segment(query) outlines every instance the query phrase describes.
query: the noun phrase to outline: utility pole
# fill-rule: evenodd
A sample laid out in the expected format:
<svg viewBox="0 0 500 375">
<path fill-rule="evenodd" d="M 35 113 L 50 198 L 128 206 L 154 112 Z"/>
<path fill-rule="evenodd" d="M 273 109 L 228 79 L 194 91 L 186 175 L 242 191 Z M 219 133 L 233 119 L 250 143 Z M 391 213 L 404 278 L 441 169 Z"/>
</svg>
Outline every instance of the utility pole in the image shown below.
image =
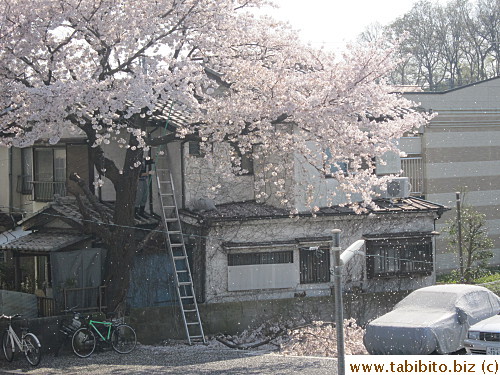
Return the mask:
<svg viewBox="0 0 500 375">
<path fill-rule="evenodd" d="M 462 241 L 462 234 L 461 211 L 461 201 L 460 192 L 456 192 L 456 198 L 457 220 L 457 236 L 459 260 L 460 270 L 461 282 L 465 281 L 464 280 L 464 262 L 463 258 Z"/>
</svg>

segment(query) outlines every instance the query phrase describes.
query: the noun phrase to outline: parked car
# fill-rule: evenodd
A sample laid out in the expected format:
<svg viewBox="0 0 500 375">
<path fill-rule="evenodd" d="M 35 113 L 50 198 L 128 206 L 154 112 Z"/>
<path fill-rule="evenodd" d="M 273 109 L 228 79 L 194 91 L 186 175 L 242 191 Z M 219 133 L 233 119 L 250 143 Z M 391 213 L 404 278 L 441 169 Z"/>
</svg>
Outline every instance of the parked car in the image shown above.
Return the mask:
<svg viewBox="0 0 500 375">
<path fill-rule="evenodd" d="M 500 355 L 500 315 L 496 315 L 479 322 L 473 325 L 469 328 L 467 338 L 464 342 L 467 354 L 477 354 Z"/>
<path fill-rule="evenodd" d="M 486 288 L 479 286 L 456 284 L 425 287 L 414 291 L 398 303 L 392 311 L 374 320 L 367 325 L 364 340 L 365 347 L 370 354 L 383 354 L 422 355 L 436 352 L 441 354 L 452 353 L 464 348 L 464 342 L 469 327 L 478 322 L 499 313 L 500 309 L 500 298 Z"/>
</svg>

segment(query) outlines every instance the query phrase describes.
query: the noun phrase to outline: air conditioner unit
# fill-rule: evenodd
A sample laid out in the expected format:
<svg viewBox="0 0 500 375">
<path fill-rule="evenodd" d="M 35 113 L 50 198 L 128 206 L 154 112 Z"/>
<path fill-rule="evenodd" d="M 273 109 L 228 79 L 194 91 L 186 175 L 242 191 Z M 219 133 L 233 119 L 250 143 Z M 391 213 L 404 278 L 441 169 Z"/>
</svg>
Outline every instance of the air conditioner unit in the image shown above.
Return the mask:
<svg viewBox="0 0 500 375">
<path fill-rule="evenodd" d="M 377 193 L 379 193 L 381 198 L 402 198 L 410 196 L 410 183 L 408 177 L 397 177 L 387 182 L 387 189 L 385 190 L 377 189 Z"/>
</svg>

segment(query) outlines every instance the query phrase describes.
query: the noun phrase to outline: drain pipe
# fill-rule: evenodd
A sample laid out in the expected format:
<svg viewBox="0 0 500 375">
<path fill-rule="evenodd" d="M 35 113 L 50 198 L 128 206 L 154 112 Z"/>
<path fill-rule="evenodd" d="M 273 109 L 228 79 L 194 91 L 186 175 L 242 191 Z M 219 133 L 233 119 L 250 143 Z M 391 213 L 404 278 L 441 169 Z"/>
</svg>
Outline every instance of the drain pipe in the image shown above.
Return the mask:
<svg viewBox="0 0 500 375">
<path fill-rule="evenodd" d="M 333 232 L 331 246 L 331 250 L 333 254 L 334 266 L 333 270 L 335 299 L 335 315 L 336 329 L 337 347 L 338 375 L 345 375 L 345 343 L 344 336 L 343 313 L 342 288 L 342 267 L 345 264 L 357 254 L 365 254 L 359 249 L 364 245 L 365 241 L 361 240 L 356 241 L 341 254 L 340 239 L 340 230 L 336 228 Z"/>
</svg>

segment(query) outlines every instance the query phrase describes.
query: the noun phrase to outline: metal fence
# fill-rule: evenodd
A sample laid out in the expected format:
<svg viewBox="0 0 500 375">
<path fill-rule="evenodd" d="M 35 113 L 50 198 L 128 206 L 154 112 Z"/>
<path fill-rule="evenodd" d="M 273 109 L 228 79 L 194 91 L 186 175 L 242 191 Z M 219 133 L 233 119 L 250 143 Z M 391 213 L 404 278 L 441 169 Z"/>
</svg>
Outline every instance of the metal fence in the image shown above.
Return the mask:
<svg viewBox="0 0 500 375">
<path fill-rule="evenodd" d="M 408 177 L 411 185 L 411 195 L 424 195 L 424 180 L 423 161 L 422 157 L 409 157 L 407 158 L 401 158 L 401 166 L 403 171 L 402 176 L 404 177 Z"/>
<path fill-rule="evenodd" d="M 36 181 L 32 180 L 32 176 L 28 175 L 19 175 L 17 183 L 17 192 L 26 195 L 31 195 L 31 200 L 42 202 L 48 202 L 52 201 L 55 194 L 62 196 L 66 196 L 66 182 L 62 181 Z"/>
</svg>

